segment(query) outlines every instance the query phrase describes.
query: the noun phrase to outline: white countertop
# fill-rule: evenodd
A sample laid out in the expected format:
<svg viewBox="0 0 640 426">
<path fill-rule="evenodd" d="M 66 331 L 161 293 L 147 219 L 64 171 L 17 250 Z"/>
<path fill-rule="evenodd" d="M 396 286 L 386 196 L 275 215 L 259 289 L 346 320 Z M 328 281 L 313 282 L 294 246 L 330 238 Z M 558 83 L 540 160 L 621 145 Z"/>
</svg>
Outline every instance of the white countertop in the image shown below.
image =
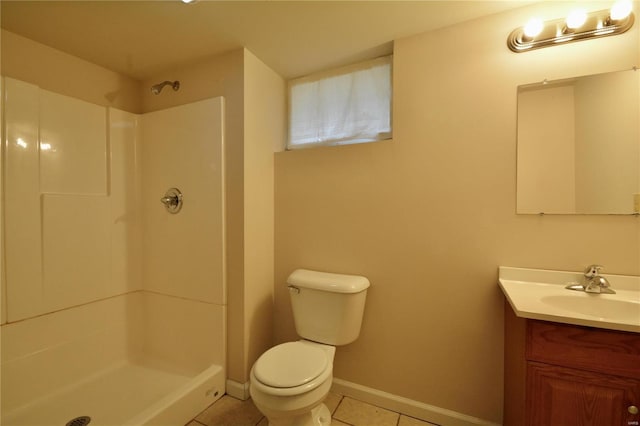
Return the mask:
<svg viewBox="0 0 640 426">
<path fill-rule="evenodd" d="M 565 289 L 568 283 L 583 283 L 583 274 L 579 272 L 555 271 L 507 267 L 501 266 L 499 270 L 499 285 L 517 316 L 526 318 L 640 333 L 640 277 L 605 274 L 600 274 L 609 281 L 616 294 L 595 294 Z"/>
</svg>

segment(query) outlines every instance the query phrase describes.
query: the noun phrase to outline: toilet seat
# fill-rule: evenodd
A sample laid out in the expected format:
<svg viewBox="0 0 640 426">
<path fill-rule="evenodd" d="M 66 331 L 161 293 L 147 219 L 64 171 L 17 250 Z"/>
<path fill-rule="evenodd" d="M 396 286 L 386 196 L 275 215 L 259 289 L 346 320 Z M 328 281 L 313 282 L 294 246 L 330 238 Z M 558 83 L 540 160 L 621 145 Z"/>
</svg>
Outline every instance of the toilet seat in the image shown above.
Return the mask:
<svg viewBox="0 0 640 426">
<path fill-rule="evenodd" d="M 319 376 L 326 368 L 328 362 L 326 354 L 322 349 L 302 342 L 288 342 L 274 347 L 265 352 L 256 362 L 254 373 L 256 378 L 262 383 L 270 387 L 283 388 L 288 388 L 300 386 L 311 381 Z"/>
<path fill-rule="evenodd" d="M 266 351 L 255 363 L 251 372 L 252 383 L 264 393 L 281 396 L 301 394 L 317 387 L 330 377 L 332 373 L 332 363 L 328 356 L 327 352 L 315 344 L 303 341 L 282 343 Z"/>
</svg>

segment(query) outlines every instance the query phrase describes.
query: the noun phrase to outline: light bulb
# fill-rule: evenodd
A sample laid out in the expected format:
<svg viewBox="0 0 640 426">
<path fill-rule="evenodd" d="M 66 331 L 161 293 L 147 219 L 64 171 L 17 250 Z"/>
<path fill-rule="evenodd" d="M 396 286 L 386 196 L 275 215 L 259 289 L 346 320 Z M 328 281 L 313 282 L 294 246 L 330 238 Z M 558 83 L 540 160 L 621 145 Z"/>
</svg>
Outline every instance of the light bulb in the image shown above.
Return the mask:
<svg viewBox="0 0 640 426">
<path fill-rule="evenodd" d="M 630 0 L 620 0 L 615 2 L 610 11 L 610 19 L 614 21 L 620 20 L 626 18 L 631 13 L 632 9 L 632 4 Z"/>
<path fill-rule="evenodd" d="M 523 29 L 524 35 L 529 38 L 533 38 L 541 33 L 544 27 L 543 22 L 538 18 L 531 18 L 528 22 Z"/>
<path fill-rule="evenodd" d="M 571 11 L 566 20 L 566 24 L 567 28 L 574 29 L 580 28 L 586 22 L 587 18 L 587 12 L 583 9 L 578 9 Z"/>
</svg>

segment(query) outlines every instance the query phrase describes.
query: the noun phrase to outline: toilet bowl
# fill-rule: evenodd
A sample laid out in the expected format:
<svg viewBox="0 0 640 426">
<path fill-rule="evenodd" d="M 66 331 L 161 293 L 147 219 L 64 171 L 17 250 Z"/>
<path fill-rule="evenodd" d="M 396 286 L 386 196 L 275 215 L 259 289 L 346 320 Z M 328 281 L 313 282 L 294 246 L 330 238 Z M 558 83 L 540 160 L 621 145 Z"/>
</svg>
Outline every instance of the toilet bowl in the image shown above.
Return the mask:
<svg viewBox="0 0 640 426">
<path fill-rule="evenodd" d="M 270 426 L 325 426 L 330 424 L 330 412 L 323 402 L 329 392 L 332 382 L 333 359 L 336 347 L 303 340 L 299 341 L 283 343 L 268 350 L 255 363 L 251 371 L 250 393 L 255 406 L 267 417 Z"/>
<path fill-rule="evenodd" d="M 251 369 L 250 378 L 250 394 L 255 405 L 267 418 L 270 426 L 328 426 L 331 422 L 330 412 L 323 402 L 331 387 L 335 346 L 348 344 L 356 340 L 360 332 L 366 294 L 370 282 L 364 277 L 360 276 L 336 274 L 298 269 L 291 274 L 287 280 L 296 330 L 302 340 L 280 344 L 270 349 L 260 356 Z"/>
</svg>

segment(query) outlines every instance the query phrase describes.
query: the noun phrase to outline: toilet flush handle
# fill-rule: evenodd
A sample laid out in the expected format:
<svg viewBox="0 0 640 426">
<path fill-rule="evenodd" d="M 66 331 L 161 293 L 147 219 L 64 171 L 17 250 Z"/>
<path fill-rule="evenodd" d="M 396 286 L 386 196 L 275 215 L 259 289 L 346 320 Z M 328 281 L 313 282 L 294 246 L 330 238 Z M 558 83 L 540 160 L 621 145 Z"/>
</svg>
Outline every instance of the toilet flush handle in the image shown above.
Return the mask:
<svg viewBox="0 0 640 426">
<path fill-rule="evenodd" d="M 294 294 L 298 294 L 300 293 L 300 289 L 297 287 L 292 285 L 288 285 L 288 286 L 290 293 Z"/>
</svg>

